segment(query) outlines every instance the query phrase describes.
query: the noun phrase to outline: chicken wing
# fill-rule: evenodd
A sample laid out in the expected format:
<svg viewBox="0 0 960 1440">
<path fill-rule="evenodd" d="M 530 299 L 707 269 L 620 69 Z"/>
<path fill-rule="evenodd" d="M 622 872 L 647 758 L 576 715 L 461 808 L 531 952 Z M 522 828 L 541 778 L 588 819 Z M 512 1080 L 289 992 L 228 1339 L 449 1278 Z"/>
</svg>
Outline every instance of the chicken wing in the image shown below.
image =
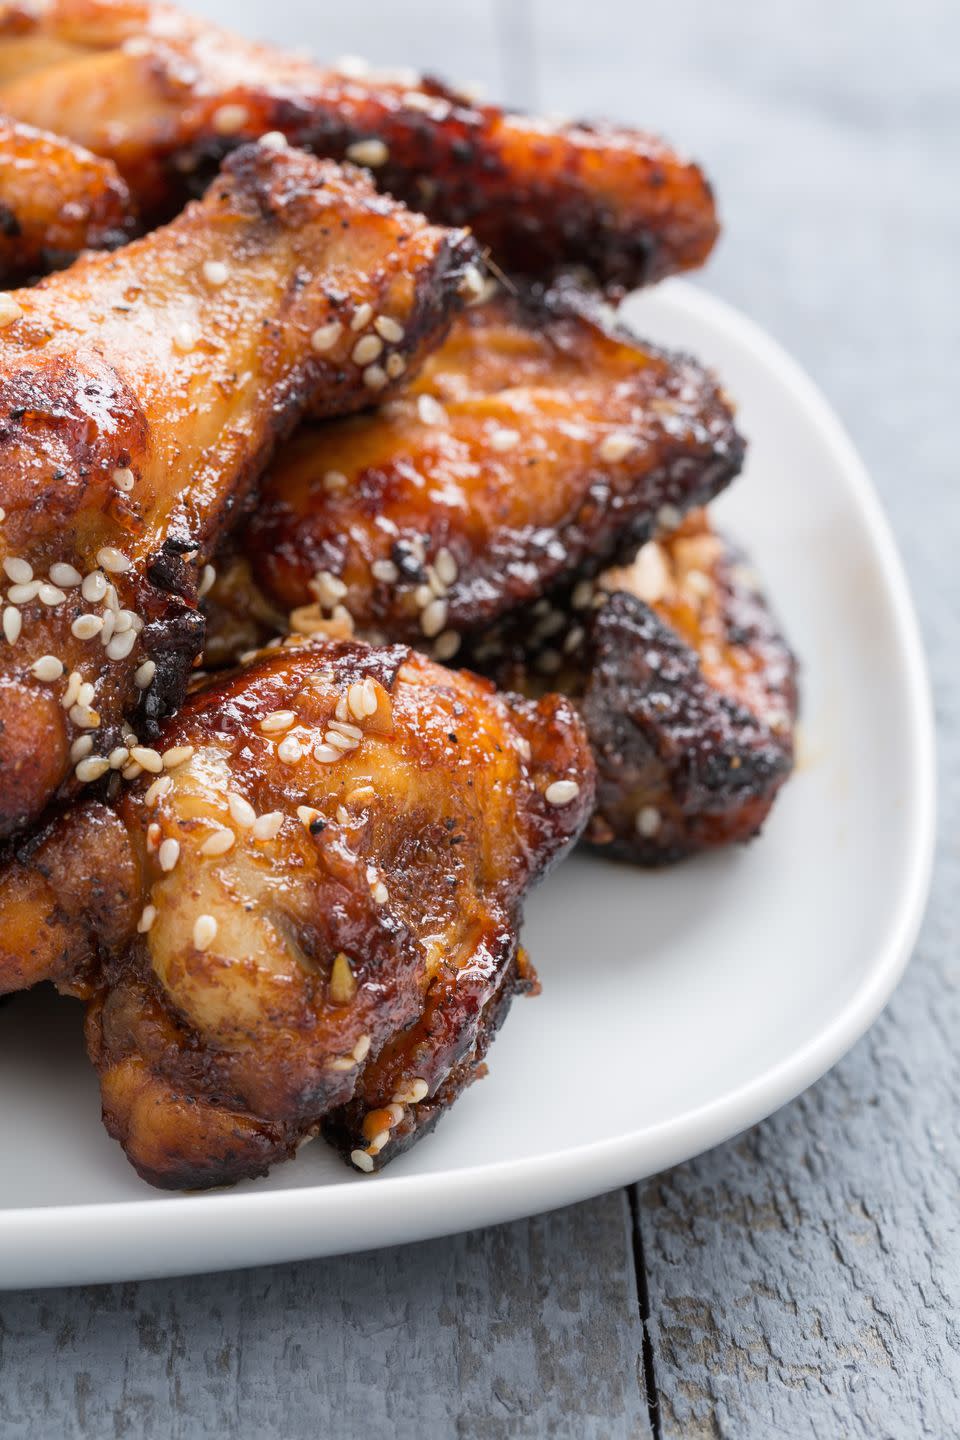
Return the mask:
<svg viewBox="0 0 960 1440">
<path fill-rule="evenodd" d="M 701 513 L 691 515 L 677 533 L 646 544 L 633 564 L 604 573 L 594 587 L 584 582 L 563 597 L 541 601 L 525 619 L 515 618 L 501 633 L 485 636 L 466 659 L 507 685 L 533 696 L 554 688 L 573 697 L 586 726 L 598 770 L 597 808 L 584 838 L 603 852 L 644 865 L 664 864 L 702 850 L 748 840 L 757 834 L 792 767 L 797 699 L 797 664 L 773 617 L 755 575 Z"/>
<path fill-rule="evenodd" d="M 502 296 L 464 312 L 409 389 L 379 412 L 299 431 L 278 456 L 259 493 L 258 506 L 238 543 L 239 562 L 227 563 L 214 596 L 219 612 L 217 644 L 224 647 L 224 613 L 282 628 L 290 611 L 296 628 L 347 612 L 360 631 L 431 645 L 437 658 L 451 658 L 463 634 L 475 634 L 500 616 L 580 574 L 594 574 L 614 559 L 632 556 L 663 514 L 672 517 L 711 498 L 738 473 L 745 448 L 719 385 L 694 361 L 643 345 L 622 329 L 604 329 L 581 295 L 565 291 L 537 301 Z"/>
<path fill-rule="evenodd" d="M 84 248 L 112 249 L 130 239 L 135 223 L 127 189 L 112 162 L 94 155 L 71 142 L 0 117 L 0 285 L 25 280 L 67 264 Z"/>
<path fill-rule="evenodd" d="M 31 289 L 0 296 L 0 560 L 6 581 L 0 650 L 0 835 L 31 822 L 55 794 L 68 795 L 117 766 L 135 774 L 139 743 L 182 696 L 186 674 L 201 646 L 203 625 L 195 601 L 204 563 L 272 451 L 309 405 L 331 416 L 357 409 L 383 394 L 442 337 L 475 250 L 465 233 L 437 229 L 375 191 L 365 175 L 287 148 L 284 142 L 245 147 L 230 158 L 208 195 L 170 225 L 111 255 L 90 255 Z M 389 322 L 391 339 L 386 347 L 378 334 Z"/>
<path fill-rule="evenodd" d="M 631 287 L 704 262 L 719 231 L 711 188 L 699 168 L 650 135 L 610 125 L 549 123 L 477 103 L 437 82 L 408 73 L 379 75 L 332 69 L 242 39 L 164 5 L 127 0 L 56 0 L 31 23 L 22 10 L 12 12 L 0 50 L 0 106 L 22 119 L 55 130 L 115 159 L 147 216 L 166 216 L 232 145 L 274 129 L 316 153 L 371 165 L 383 188 L 443 223 L 470 226 L 506 269 L 538 277 L 559 267 L 586 266 L 614 287 Z"/>
<path fill-rule="evenodd" d="M 554 695 L 537 701 L 499 695 L 487 681 L 440 667 L 405 647 L 297 640 L 265 652 L 244 670 L 194 694 L 162 733 L 154 771 L 124 789 L 115 776 L 113 803 L 81 802 L 20 848 L 0 874 L 0 990 L 47 978 L 89 999 L 87 1042 L 101 1079 L 105 1121 L 143 1177 L 166 1188 L 214 1185 L 261 1173 L 323 1125 L 357 1167 L 369 1172 L 427 1128 L 477 1072 L 482 1053 L 512 994 L 533 981 L 516 939 L 523 894 L 578 836 L 593 805 L 593 769 L 585 736 L 570 702 Z"/>
</svg>

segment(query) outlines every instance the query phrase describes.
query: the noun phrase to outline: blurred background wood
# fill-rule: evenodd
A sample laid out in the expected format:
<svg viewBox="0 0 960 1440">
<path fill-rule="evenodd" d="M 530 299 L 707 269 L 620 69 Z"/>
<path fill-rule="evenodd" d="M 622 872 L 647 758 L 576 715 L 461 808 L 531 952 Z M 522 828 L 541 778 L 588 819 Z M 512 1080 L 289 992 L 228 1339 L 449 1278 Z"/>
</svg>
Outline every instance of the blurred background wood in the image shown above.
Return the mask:
<svg viewBox="0 0 960 1440">
<path fill-rule="evenodd" d="M 765 0 L 676 0 L 669 6 L 640 6 L 633 0 L 473 0 L 367 0 L 359 13 L 302 0 L 198 0 L 195 7 L 275 41 L 430 69 L 547 110 L 605 113 L 661 130 L 702 159 L 716 182 L 726 222 L 725 241 L 700 283 L 738 304 L 796 353 L 832 399 L 865 456 L 901 542 L 928 641 L 941 730 L 941 842 L 933 898 L 913 966 L 880 1024 L 821 1084 L 748 1135 L 645 1185 L 545 1217 L 436 1243 L 335 1261 L 176 1281 L 0 1297 L 0 1432 L 7 1440 L 115 1436 L 404 1437 L 749 1437 L 941 1437 L 960 1433 L 960 1261 L 958 1257 L 960 829 L 960 682 L 956 658 L 960 604 L 960 495 L 954 434 L 960 193 L 959 12 L 951 0 Z"/>
</svg>

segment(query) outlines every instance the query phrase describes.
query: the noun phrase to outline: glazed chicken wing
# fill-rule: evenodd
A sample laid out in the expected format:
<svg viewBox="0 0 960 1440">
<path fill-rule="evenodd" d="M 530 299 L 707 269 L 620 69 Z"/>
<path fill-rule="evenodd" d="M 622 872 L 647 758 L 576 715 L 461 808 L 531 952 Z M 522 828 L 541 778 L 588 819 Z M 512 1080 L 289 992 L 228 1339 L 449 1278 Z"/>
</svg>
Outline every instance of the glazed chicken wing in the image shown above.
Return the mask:
<svg viewBox="0 0 960 1440">
<path fill-rule="evenodd" d="M 523 893 L 580 833 L 593 803 L 593 769 L 585 737 L 570 702 L 554 695 L 535 701 L 500 695 L 477 676 L 450 671 L 403 647 L 296 640 L 265 652 L 244 670 L 194 694 L 163 730 L 153 771 L 124 789 L 116 776 L 112 803 L 83 802 L 21 847 L 0 874 L 0 990 L 48 978 L 89 999 L 88 1048 L 101 1076 L 105 1121 L 143 1177 L 167 1188 L 214 1185 L 261 1173 L 322 1126 L 359 1169 L 371 1171 L 430 1125 L 471 1078 L 512 993 L 532 982 L 516 933 Z"/>
<path fill-rule="evenodd" d="M 127 190 L 112 162 L 94 155 L 71 142 L 0 116 L 0 285 L 24 280 L 67 264 L 84 248 L 110 249 L 127 241 L 133 233 L 134 219 Z"/>
<path fill-rule="evenodd" d="M 465 233 L 440 230 L 375 192 L 365 175 L 287 148 L 282 142 L 247 147 L 232 156 L 206 196 L 170 225 L 111 255 L 89 255 L 36 287 L 0 296 L 0 556 L 4 585 L 0 660 L 0 834 L 25 826 L 55 794 L 68 795 L 117 766 L 136 774 L 138 745 L 182 696 L 186 675 L 203 641 L 195 597 L 205 561 L 273 449 L 308 407 L 331 416 L 360 408 L 387 392 L 443 333 L 474 250 Z"/>
<path fill-rule="evenodd" d="M 589 312 L 583 296 L 561 291 L 539 302 L 503 296 L 465 311 L 407 391 L 378 412 L 299 431 L 279 454 L 260 491 L 258 505 L 213 596 L 218 608 L 216 644 L 224 648 L 226 615 L 282 628 L 289 611 L 296 629 L 348 614 L 359 630 L 432 645 L 436 658 L 451 658 L 460 639 L 577 575 L 594 574 L 614 559 L 632 556 L 663 515 L 674 516 L 711 498 L 738 473 L 745 449 L 718 383 L 694 361 L 643 345 L 625 331 L 605 329 Z"/>
<path fill-rule="evenodd" d="M 175 209 L 186 189 L 237 143 L 276 128 L 297 144 L 334 159 L 352 158 L 373 168 L 382 187 L 442 222 L 470 226 L 506 269 L 538 277 L 560 266 L 588 266 L 606 283 L 625 288 L 703 263 L 718 232 L 712 192 L 700 169 L 649 135 L 608 125 L 550 123 L 478 104 L 434 81 L 408 74 L 382 75 L 332 70 L 234 36 L 164 5 L 117 0 L 56 0 L 32 23 L 22 10 L 10 12 L 0 49 L 0 106 L 22 119 L 51 128 L 115 159 L 146 214 L 165 216 Z"/>
<path fill-rule="evenodd" d="M 481 640 L 468 659 L 504 683 L 532 695 L 556 689 L 573 697 L 586 726 L 598 770 L 597 808 L 584 838 L 604 852 L 645 865 L 663 864 L 696 852 L 752 838 L 759 831 L 792 767 L 797 699 L 796 662 L 773 617 L 755 575 L 700 512 L 690 516 L 678 532 L 645 545 L 632 565 L 604 572 L 595 586 L 583 582 L 571 594 L 540 602 L 528 616 Z"/>
</svg>

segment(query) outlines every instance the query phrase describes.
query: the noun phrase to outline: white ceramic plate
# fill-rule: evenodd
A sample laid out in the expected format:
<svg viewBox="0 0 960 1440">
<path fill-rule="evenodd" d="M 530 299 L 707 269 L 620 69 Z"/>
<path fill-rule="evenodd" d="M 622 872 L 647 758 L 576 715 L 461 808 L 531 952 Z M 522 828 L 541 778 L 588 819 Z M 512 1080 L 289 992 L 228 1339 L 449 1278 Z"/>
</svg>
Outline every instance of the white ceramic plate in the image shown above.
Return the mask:
<svg viewBox="0 0 960 1440">
<path fill-rule="evenodd" d="M 100 1126 L 96 1083 L 81 1053 L 79 1007 L 47 995 L 18 997 L 0 1012 L 0 1283 L 8 1287 L 120 1279 L 249 1265 L 376 1247 L 506 1220 L 583 1198 L 680 1162 L 759 1120 L 820 1076 L 874 1020 L 903 970 L 915 938 L 928 887 L 934 819 L 934 769 L 931 708 L 921 642 L 895 547 L 861 463 L 825 402 L 788 357 L 738 313 L 676 281 L 630 303 L 631 317 L 644 335 L 689 349 L 717 367 L 735 396 L 751 447 L 747 472 L 718 507 L 725 526 L 748 544 L 803 661 L 803 760 L 760 841 L 655 875 L 585 857 L 572 859 L 531 898 L 525 937 L 544 984 L 540 998 L 517 1002 L 491 1053 L 490 1076 L 467 1093 L 434 1134 L 378 1177 L 355 1174 L 317 1143 L 266 1180 L 203 1196 L 163 1195 L 142 1184 Z"/>
</svg>

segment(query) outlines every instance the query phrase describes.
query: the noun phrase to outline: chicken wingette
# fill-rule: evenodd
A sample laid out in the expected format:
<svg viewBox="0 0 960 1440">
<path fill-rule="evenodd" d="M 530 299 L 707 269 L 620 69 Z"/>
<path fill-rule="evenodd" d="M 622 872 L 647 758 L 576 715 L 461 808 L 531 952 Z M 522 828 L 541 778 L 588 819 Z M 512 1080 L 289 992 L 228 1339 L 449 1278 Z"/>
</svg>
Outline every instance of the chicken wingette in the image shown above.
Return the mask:
<svg viewBox="0 0 960 1440">
<path fill-rule="evenodd" d="M 555 695 L 536 701 L 498 694 L 486 680 L 440 667 L 405 646 L 371 648 L 353 641 L 293 640 L 193 694 L 158 739 L 158 770 L 124 787 L 117 776 L 105 800 L 80 802 L 27 842 L 10 846 L 0 873 L 0 992 L 46 979 L 88 1000 L 87 1045 L 100 1076 L 105 1122 L 144 1179 L 169 1188 L 216 1185 L 259 1174 L 321 1128 L 360 1171 L 372 1171 L 427 1130 L 472 1077 L 513 993 L 533 984 L 517 935 L 524 892 L 577 838 L 593 806 L 593 766 L 582 728 L 569 702 Z"/>
<path fill-rule="evenodd" d="M 0 116 L 0 285 L 10 285 L 65 266 L 83 249 L 112 249 L 130 239 L 136 226 L 128 191 L 113 163 L 69 141 Z"/>
<path fill-rule="evenodd" d="M 245 644 L 256 638 L 258 615 L 266 628 L 282 628 L 290 611 L 295 629 L 346 618 L 361 631 L 417 643 L 444 660 L 454 655 L 463 636 L 476 635 L 505 613 L 531 602 L 552 588 L 631 556 L 666 516 L 674 525 L 688 508 L 706 503 L 738 473 L 745 450 L 727 399 L 714 379 L 693 360 L 643 344 L 623 329 L 603 326 L 583 295 L 567 289 L 536 300 L 500 296 L 465 311 L 406 391 L 377 412 L 314 427 L 306 426 L 279 452 L 259 491 L 257 507 L 225 562 L 213 598 L 216 615 L 211 659 L 223 658 L 226 616 L 254 622 Z"/>
<path fill-rule="evenodd" d="M 466 275 L 476 277 L 473 245 L 464 233 L 438 229 L 375 191 L 366 176 L 290 149 L 282 139 L 237 151 L 208 192 L 171 224 L 112 254 L 88 255 L 35 287 L 0 296 L 0 572 L 0 835 L 32 822 L 54 796 L 68 796 L 113 768 L 137 774 L 140 746 L 183 695 L 185 677 L 202 644 L 203 622 L 195 604 L 206 562 L 274 448 L 307 409 L 331 416 L 358 409 L 383 396 L 441 338 Z"/>
<path fill-rule="evenodd" d="M 797 666 L 753 571 L 731 544 L 715 533 L 706 514 L 697 511 L 676 532 L 646 544 L 633 563 L 543 601 L 482 638 L 465 660 L 497 678 L 498 682 L 533 696 L 556 690 L 572 697 L 586 726 L 597 767 L 597 806 L 584 838 L 600 852 L 646 865 L 664 864 L 701 851 L 749 840 L 758 833 L 793 766 L 797 701 Z"/>
<path fill-rule="evenodd" d="M 719 230 L 712 193 L 701 169 L 646 133 L 611 125 L 547 122 L 483 105 L 435 81 L 409 74 L 379 74 L 328 68 L 245 40 L 164 4 L 125 0 L 55 0 L 36 15 L 14 7 L 0 27 L 0 107 L 29 122 L 55 130 L 115 160 L 148 218 L 167 217 L 231 146 L 276 128 L 297 144 L 329 157 L 354 159 L 373 168 L 381 187 L 443 223 L 469 225 L 505 269 L 539 278 L 560 267 L 586 266 L 612 287 L 631 287 L 703 263 Z"/>
</svg>

